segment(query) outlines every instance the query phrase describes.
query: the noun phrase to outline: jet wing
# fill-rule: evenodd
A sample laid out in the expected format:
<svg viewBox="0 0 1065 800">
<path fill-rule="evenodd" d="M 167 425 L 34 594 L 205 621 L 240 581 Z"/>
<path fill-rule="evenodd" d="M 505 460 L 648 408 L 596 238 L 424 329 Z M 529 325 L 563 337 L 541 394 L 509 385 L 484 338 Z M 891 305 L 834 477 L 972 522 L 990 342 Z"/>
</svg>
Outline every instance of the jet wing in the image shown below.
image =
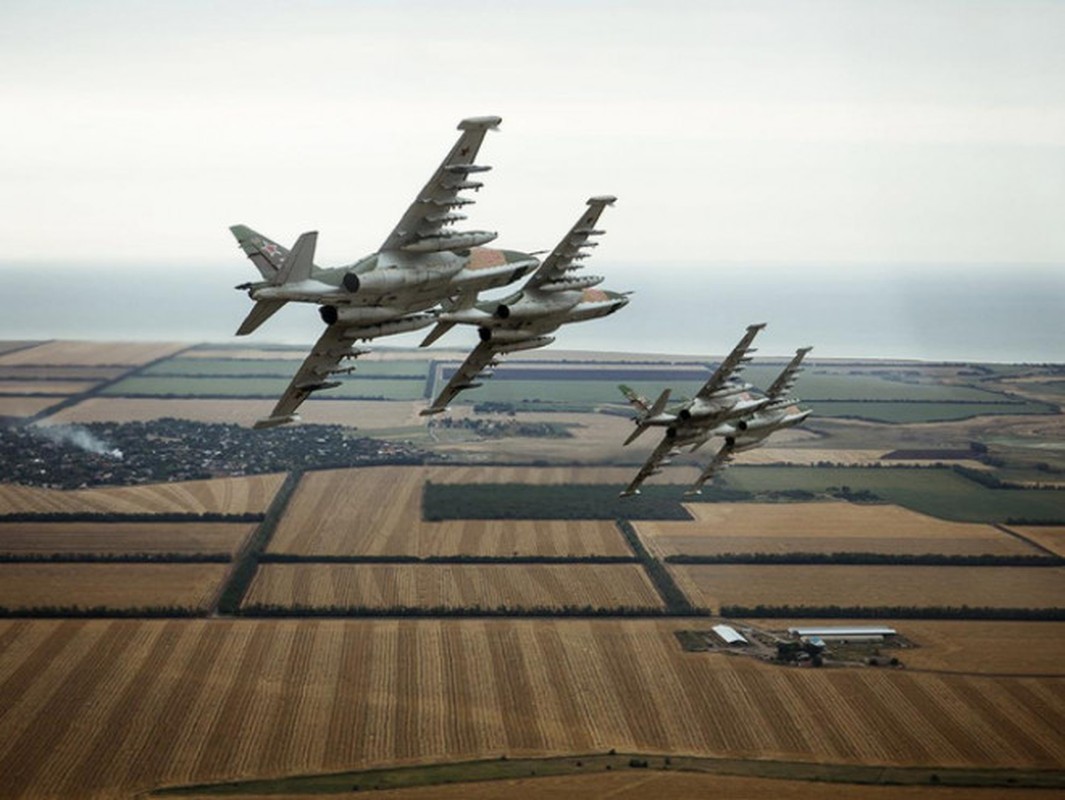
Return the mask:
<svg viewBox="0 0 1065 800">
<path fill-rule="evenodd" d="M 463 249 L 490 241 L 495 235 L 482 232 L 469 234 L 451 233 L 448 226 L 466 217 L 453 209 L 474 203 L 472 199 L 459 197 L 459 193 L 466 189 L 478 189 L 483 185 L 468 178 L 471 174 L 488 171 L 491 167 L 475 165 L 474 161 L 487 131 L 496 129 L 502 120 L 498 117 L 477 117 L 463 120 L 458 127 L 462 134 L 452 149 L 379 249 L 384 251 L 409 249 L 417 252 L 453 249 L 440 240 L 454 239 L 453 248 Z"/>
<path fill-rule="evenodd" d="M 254 428 L 259 429 L 272 427 L 299 420 L 296 410 L 313 392 L 338 386 L 341 382 L 329 379 L 334 375 L 353 372 L 355 367 L 339 368 L 340 361 L 347 359 L 354 359 L 369 352 L 368 349 L 353 346 L 352 341 L 341 338 L 342 326 L 329 326 L 313 346 L 311 352 L 302 364 L 291 382 L 269 416 L 255 423 Z"/>
<path fill-rule="evenodd" d="M 704 484 L 711 479 L 728 466 L 734 455 L 734 446 L 726 442 L 719 450 L 710 462 L 703 470 L 691 487 L 685 493 L 685 495 L 696 495 L 701 493 L 701 489 Z"/>
<path fill-rule="evenodd" d="M 722 390 L 727 388 L 730 379 L 743 370 L 745 364 L 751 360 L 750 353 L 755 352 L 755 348 L 751 346 L 756 336 L 766 325 L 762 323 L 748 326 L 745 334 L 731 352 L 722 362 L 695 397 L 704 401 L 714 399 Z"/>
<path fill-rule="evenodd" d="M 795 355 L 774 382 L 766 391 L 766 395 L 773 401 L 781 400 L 789 394 L 797 381 L 798 375 L 802 370 L 801 364 L 807 353 L 811 351 L 813 347 L 805 347 L 797 350 Z"/>
<path fill-rule="evenodd" d="M 668 463 L 667 459 L 673 453 L 674 443 L 670 438 L 664 437 L 661 441 L 632 481 L 620 494 L 621 498 L 639 493 L 639 488 L 646 479 L 659 472 L 660 464 Z"/>
<path fill-rule="evenodd" d="M 591 198 L 587 202 L 588 208 L 559 243 L 543 261 L 526 283 L 525 288 L 536 289 L 548 284 L 567 281 L 567 273 L 579 269 L 582 265 L 580 261 L 590 255 L 584 250 L 598 246 L 591 238 L 602 235 L 605 231 L 597 230 L 595 226 L 604 208 L 616 202 L 616 198 L 612 196 L 600 196 Z"/>
<path fill-rule="evenodd" d="M 482 342 L 471 352 L 446 385 L 439 393 L 430 406 L 420 412 L 422 417 L 443 412 L 459 393 L 468 389 L 477 388 L 480 384 L 473 381 L 488 367 L 495 366 L 501 356 L 511 351 L 535 349 L 549 344 L 555 340 L 550 336 L 539 336 L 512 342 L 502 342 L 492 341 Z"/>
</svg>

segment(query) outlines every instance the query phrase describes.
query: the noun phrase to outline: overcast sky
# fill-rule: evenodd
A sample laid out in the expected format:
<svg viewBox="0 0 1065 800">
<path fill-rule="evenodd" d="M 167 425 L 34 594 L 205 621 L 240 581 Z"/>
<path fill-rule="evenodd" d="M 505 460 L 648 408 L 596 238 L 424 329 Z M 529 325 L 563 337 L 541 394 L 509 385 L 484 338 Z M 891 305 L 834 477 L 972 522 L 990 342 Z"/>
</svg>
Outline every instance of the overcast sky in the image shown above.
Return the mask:
<svg viewBox="0 0 1065 800">
<path fill-rule="evenodd" d="M 459 118 L 496 113 L 505 121 L 485 142 L 480 161 L 494 166 L 471 214 L 471 226 L 500 231 L 500 246 L 529 250 L 552 247 L 590 195 L 612 193 L 620 200 L 602 219 L 609 233 L 594 261 L 610 269 L 610 287 L 692 294 L 686 280 L 708 281 L 707 265 L 753 265 L 743 280 L 756 287 L 803 264 L 818 278 L 872 279 L 905 264 L 921 276 L 959 263 L 991 275 L 1011 274 L 1065 291 L 1065 3 L 1010 0 L 643 2 L 62 2 L 3 0 L 0 9 L 0 264 L 107 265 L 135 271 L 177 264 L 199 273 L 226 268 L 225 285 L 249 277 L 226 227 L 240 221 L 286 242 L 308 229 L 320 230 L 319 264 L 343 264 L 376 249 L 453 142 Z"/>
</svg>

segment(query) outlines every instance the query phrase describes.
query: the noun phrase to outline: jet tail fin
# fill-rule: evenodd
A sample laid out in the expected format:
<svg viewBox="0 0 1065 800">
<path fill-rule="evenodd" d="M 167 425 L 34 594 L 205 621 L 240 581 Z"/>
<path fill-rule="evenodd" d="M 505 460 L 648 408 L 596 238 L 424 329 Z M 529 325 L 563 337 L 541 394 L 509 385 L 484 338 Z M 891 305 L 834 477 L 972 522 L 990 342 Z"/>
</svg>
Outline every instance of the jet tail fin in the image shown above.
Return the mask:
<svg viewBox="0 0 1065 800">
<path fill-rule="evenodd" d="M 266 281 L 272 284 L 279 283 L 279 273 L 289 253 L 287 249 L 245 225 L 240 224 L 229 227 L 231 232 L 244 252 L 253 263 Z"/>
<path fill-rule="evenodd" d="M 249 334 L 255 330 L 282 307 L 286 304 L 287 300 L 259 300 L 253 307 L 240 326 L 236 333 L 237 337 Z"/>
<path fill-rule="evenodd" d="M 278 274 L 278 284 L 284 284 L 305 280 L 311 277 L 318 233 L 314 231 L 303 233 L 297 240 L 291 252 L 285 260 Z"/>
<path fill-rule="evenodd" d="M 671 389 L 667 389 L 662 392 L 653 405 L 648 408 L 645 400 L 638 398 L 645 410 L 643 414 L 635 420 L 637 427 L 635 431 L 627 438 L 623 444 L 624 447 L 631 443 L 643 433 L 649 426 L 649 421 L 659 415 L 664 411 L 669 399 L 671 393 Z M 630 388 L 625 395 L 632 393 Z M 623 387 L 624 392 L 628 387 Z M 635 400 L 632 404 L 636 405 Z"/>
</svg>

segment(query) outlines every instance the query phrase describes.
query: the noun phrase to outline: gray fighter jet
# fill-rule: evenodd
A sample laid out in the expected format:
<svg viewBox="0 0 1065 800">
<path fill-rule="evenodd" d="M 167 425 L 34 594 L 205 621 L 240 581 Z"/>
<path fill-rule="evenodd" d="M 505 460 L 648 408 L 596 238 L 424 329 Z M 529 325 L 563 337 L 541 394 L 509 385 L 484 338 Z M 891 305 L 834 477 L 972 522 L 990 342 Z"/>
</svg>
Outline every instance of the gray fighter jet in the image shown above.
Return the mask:
<svg viewBox="0 0 1065 800">
<path fill-rule="evenodd" d="M 482 247 L 498 236 L 492 231 L 455 231 L 454 224 L 466 218 L 459 210 L 475 202 L 460 193 L 483 186 L 470 177 L 491 168 L 473 163 L 486 133 L 499 127 L 499 117 L 467 118 L 458 125 L 462 135 L 377 252 L 342 267 L 323 269 L 314 264 L 317 232 L 303 233 L 290 250 L 241 224 L 230 227 L 241 248 L 261 273 L 263 281 L 239 285 L 256 303 L 236 334 L 250 334 L 288 302 L 318 303 L 325 330 L 269 417 L 256 423 L 258 429 L 298 420 L 295 410 L 311 393 L 339 385 L 331 377 L 354 371 L 354 367 L 340 368 L 340 362 L 370 352 L 354 342 L 425 328 L 438 319 L 432 310 L 442 301 L 509 284 L 539 266 L 539 260 L 530 254 Z"/>
<path fill-rule="evenodd" d="M 694 453 L 715 436 L 724 438 L 724 444 L 687 493 L 697 494 L 703 484 L 725 467 L 735 454 L 760 446 L 773 431 L 800 424 L 811 412 L 791 410 L 798 401 L 789 397 L 801 368 L 801 364 L 810 347 L 801 348 L 761 398 L 752 396 L 753 386 L 736 378 L 755 350 L 750 344 L 765 324 L 749 326 L 745 335 L 692 401 L 671 412 L 665 409 L 669 394 L 667 389 L 653 405 L 623 386 L 622 391 L 639 413 L 634 420 L 637 428 L 624 444 L 629 444 L 648 428 L 655 426 L 665 427 L 665 435 L 632 481 L 620 494 L 623 498 L 639 493 L 639 488 L 646 479 L 656 474 L 685 448 Z"/>
<path fill-rule="evenodd" d="M 438 325 L 422 342 L 422 346 L 428 346 L 456 324 L 476 325 L 481 340 L 422 415 L 441 413 L 460 392 L 480 386 L 475 379 L 507 353 L 544 347 L 554 341 L 552 334 L 562 325 L 602 317 L 617 311 L 629 302 L 626 294 L 594 288 L 605 279 L 595 275 L 579 276 L 570 274 L 582 268 L 587 249 L 597 246 L 591 239 L 604 233 L 595 226 L 604 208 L 615 203 L 616 197 L 600 196 L 587 200 L 588 208 L 519 291 L 500 300 L 477 302 L 475 295 L 440 314 Z"/>
</svg>

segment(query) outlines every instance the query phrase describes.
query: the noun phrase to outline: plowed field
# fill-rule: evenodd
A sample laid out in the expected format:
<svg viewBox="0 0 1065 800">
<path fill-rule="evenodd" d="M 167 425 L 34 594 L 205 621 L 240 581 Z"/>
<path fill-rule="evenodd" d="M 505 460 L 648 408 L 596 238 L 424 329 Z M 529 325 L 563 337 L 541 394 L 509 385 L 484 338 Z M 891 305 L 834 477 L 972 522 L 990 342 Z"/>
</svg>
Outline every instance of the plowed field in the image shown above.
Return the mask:
<svg viewBox="0 0 1065 800">
<path fill-rule="evenodd" d="M 50 554 L 55 553 L 110 554 L 172 553 L 189 554 L 233 554 L 256 526 L 249 523 L 110 523 L 73 522 L 69 523 L 0 523 L 0 554 Z"/>
<path fill-rule="evenodd" d="M 147 563 L 125 564 L 91 563 L 65 564 L 43 563 L 0 563 L 0 606 L 9 608 L 64 607 L 129 609 L 153 606 L 200 608 L 215 594 L 228 570 L 228 565 L 212 563 L 198 564 L 155 564 Z"/>
<path fill-rule="evenodd" d="M 572 555 L 633 555 L 612 521 L 587 521 L 457 520 L 431 523 L 422 521 L 422 487 L 427 480 L 449 483 L 533 482 L 538 483 L 596 482 L 608 470 L 454 467 L 383 467 L 308 473 L 303 478 L 271 542 L 269 552 L 311 555 L 487 555 L 496 556 L 529 555 L 567 556 Z"/>
<path fill-rule="evenodd" d="M 716 555 L 729 553 L 862 552 L 894 554 L 1003 555 L 1040 555 L 1038 550 L 990 525 L 950 522 L 892 505 L 860 505 L 843 502 L 757 504 L 733 503 L 691 504 L 686 506 L 695 519 L 689 522 L 644 522 L 634 523 L 649 548 L 662 558 L 671 554 Z"/>
<path fill-rule="evenodd" d="M 56 397 L 13 396 L 0 396 L 0 416 L 21 417 L 30 417 L 51 406 L 61 402 L 62 398 Z"/>
<path fill-rule="evenodd" d="M 610 609 L 619 607 L 662 608 L 661 600 L 641 567 L 633 564 L 268 564 L 260 566 L 244 604 L 319 607 L 339 606 L 384 609 L 395 608 L 514 609 L 586 607 Z"/>
<path fill-rule="evenodd" d="M 387 764 L 525 755 L 601 752 L 663 752 L 836 763 L 938 765 L 1062 769 L 1065 765 L 1065 680 L 1054 678 L 998 678 L 866 670 L 804 670 L 773 667 L 749 659 L 681 652 L 672 633 L 677 624 L 654 621 L 419 621 L 407 620 L 121 621 L 0 621 L 0 768 L 6 797 L 76 797 L 129 796 L 159 785 L 338 771 Z"/>
<path fill-rule="evenodd" d="M 718 608 L 723 604 L 730 605 L 878 607 L 883 606 L 927 607 L 932 606 L 1026 608 L 1065 607 L 1065 568 L 897 566 L 778 565 L 675 565 L 669 567 L 681 587 L 697 605 Z"/>
<path fill-rule="evenodd" d="M 0 392 L 4 395 L 23 395 L 34 394 L 57 395 L 69 395 L 82 393 L 92 388 L 96 384 L 88 381 L 31 380 L 0 380 Z"/>
<path fill-rule="evenodd" d="M 132 514 L 184 513 L 193 514 L 213 513 L 228 514 L 259 513 L 265 511 L 284 479 L 284 475 L 275 474 L 123 487 L 108 487 L 69 491 L 52 490 L 0 483 L 0 514 L 21 513 L 109 513 Z"/>
</svg>

